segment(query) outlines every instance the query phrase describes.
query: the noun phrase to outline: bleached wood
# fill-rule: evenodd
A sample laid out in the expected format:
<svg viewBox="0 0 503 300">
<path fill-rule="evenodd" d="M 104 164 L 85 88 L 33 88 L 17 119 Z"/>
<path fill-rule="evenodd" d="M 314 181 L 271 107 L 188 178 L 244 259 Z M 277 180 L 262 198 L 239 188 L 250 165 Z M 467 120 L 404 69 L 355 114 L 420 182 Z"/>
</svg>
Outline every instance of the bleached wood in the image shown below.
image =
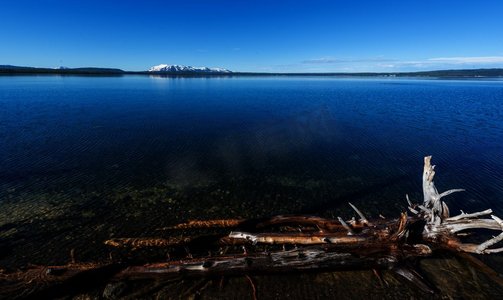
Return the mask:
<svg viewBox="0 0 503 300">
<path fill-rule="evenodd" d="M 482 243 L 477 247 L 476 252 L 479 253 L 484 253 L 484 251 L 493 245 L 503 240 L 503 233 L 502 233 L 497 236 L 491 239 L 486 241 L 487 242 Z"/>
<path fill-rule="evenodd" d="M 443 197 L 451 194 L 457 192 L 462 192 L 466 190 L 464 189 L 453 189 L 446 191 L 438 195 L 439 199 Z"/>
<path fill-rule="evenodd" d="M 360 222 L 364 223 L 365 224 L 369 224 L 369 222 L 362 212 L 355 206 L 350 202 L 348 202 L 348 203 L 359 216 L 360 218 Z"/>
<path fill-rule="evenodd" d="M 348 235 L 353 235 L 354 233 L 350 226 L 340 217 L 337 217 L 338 220 L 344 228 L 348 231 Z"/>
<path fill-rule="evenodd" d="M 253 244 L 294 244 L 305 245 L 328 244 L 334 244 L 341 245 L 348 244 L 348 245 L 361 243 L 369 240 L 365 237 L 361 236 L 348 236 L 337 234 L 287 234 L 259 233 L 237 232 L 230 232 L 229 238 L 248 241 Z"/>
<path fill-rule="evenodd" d="M 450 233 L 455 233 L 466 230 L 471 229 L 480 229 L 499 230 L 501 229 L 499 224 L 495 221 L 491 219 L 465 219 L 457 221 L 452 222 L 452 221 L 445 222 L 440 225 L 429 225 L 425 226 L 431 231 L 434 231 L 439 233 L 443 232 Z"/>
<path fill-rule="evenodd" d="M 463 231 L 471 229 L 486 229 L 503 231 L 503 221 L 496 216 L 491 215 L 492 219 L 479 219 L 478 217 L 487 215 L 493 212 L 489 209 L 479 212 L 467 214 L 462 211 L 460 215 L 449 217 L 449 209 L 447 205 L 441 198 L 456 192 L 464 191 L 464 189 L 454 189 L 448 190 L 439 194 L 433 180 L 435 174 L 434 165 L 431 165 L 431 156 L 424 157 L 423 184 L 423 205 L 416 206 L 423 212 L 423 217 L 427 222 L 423 234 L 426 239 L 435 240 L 446 240 L 447 244 L 461 251 L 483 254 L 484 253 L 492 253 L 501 252 L 503 248 L 493 249 L 488 248 L 502 241 L 503 241 L 503 233 L 484 242 L 478 245 L 474 244 L 464 244 L 458 241 L 451 235 Z M 409 202 L 409 210 L 413 205 Z"/>
<path fill-rule="evenodd" d="M 502 248 L 488 249 L 484 250 L 484 254 L 488 254 L 499 253 L 503 252 L 503 246 Z"/>
<path fill-rule="evenodd" d="M 419 212 L 411 207 L 409 205 L 408 209 L 413 213 L 416 215 L 420 213 Z"/>
<path fill-rule="evenodd" d="M 475 218 L 477 217 L 491 214 L 493 212 L 492 209 L 486 209 L 488 210 L 484 210 L 484 211 L 467 214 L 463 212 L 459 215 L 455 216 L 445 219 L 445 221 L 455 221 L 463 219 Z"/>
</svg>

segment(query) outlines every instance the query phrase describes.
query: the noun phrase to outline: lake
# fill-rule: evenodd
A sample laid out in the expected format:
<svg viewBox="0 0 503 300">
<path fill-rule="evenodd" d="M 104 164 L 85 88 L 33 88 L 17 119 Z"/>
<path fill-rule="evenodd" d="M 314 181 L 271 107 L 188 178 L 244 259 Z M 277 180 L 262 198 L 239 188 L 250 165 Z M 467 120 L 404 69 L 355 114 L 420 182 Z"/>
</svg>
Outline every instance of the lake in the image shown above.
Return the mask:
<svg viewBox="0 0 503 300">
<path fill-rule="evenodd" d="M 370 217 L 386 216 L 393 217 L 406 210 L 405 193 L 415 202 L 422 201 L 421 180 L 423 157 L 431 154 L 437 167 L 436 185 L 441 191 L 453 188 L 465 188 L 467 192 L 455 194 L 445 199 L 454 215 L 461 209 L 468 212 L 490 208 L 499 216 L 503 216 L 503 81 L 487 79 L 469 80 L 444 80 L 409 78 L 248 77 L 182 78 L 138 76 L 101 77 L 55 76 L 0 76 L 0 266 L 12 268 L 29 264 L 67 264 L 69 251 L 74 248 L 77 258 L 84 261 L 104 258 L 107 254 L 102 242 L 111 237 L 157 236 L 162 228 L 190 219 L 251 218 L 290 213 L 316 214 L 321 216 L 350 218 L 354 214 L 346 202 L 351 201 Z M 503 270 L 501 256 L 486 258 L 494 269 Z"/>
</svg>

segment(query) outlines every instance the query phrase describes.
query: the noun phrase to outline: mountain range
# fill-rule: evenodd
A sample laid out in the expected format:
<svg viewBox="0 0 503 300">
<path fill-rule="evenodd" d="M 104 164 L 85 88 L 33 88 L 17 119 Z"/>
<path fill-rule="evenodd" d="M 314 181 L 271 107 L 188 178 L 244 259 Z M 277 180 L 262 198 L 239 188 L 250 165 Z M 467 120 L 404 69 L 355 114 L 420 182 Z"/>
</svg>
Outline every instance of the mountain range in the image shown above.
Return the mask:
<svg viewBox="0 0 503 300">
<path fill-rule="evenodd" d="M 148 72 L 155 72 L 184 73 L 191 72 L 200 73 L 232 73 L 231 71 L 226 69 L 220 68 L 197 67 L 179 65 L 175 65 L 159 64 L 161 65 L 154 66 L 149 69 Z"/>
</svg>

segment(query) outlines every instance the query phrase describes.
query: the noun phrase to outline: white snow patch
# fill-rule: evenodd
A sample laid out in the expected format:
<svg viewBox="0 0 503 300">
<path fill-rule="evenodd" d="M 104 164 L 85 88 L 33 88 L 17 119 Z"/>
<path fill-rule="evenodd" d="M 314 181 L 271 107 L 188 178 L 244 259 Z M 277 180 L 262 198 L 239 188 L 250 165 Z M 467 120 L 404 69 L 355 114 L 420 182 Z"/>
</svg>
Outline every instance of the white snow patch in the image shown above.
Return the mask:
<svg viewBox="0 0 503 300">
<path fill-rule="evenodd" d="M 231 71 L 223 68 L 219 68 L 197 67 L 179 65 L 175 65 L 161 64 L 152 67 L 147 71 L 150 72 L 193 72 L 214 73 L 231 73 Z"/>
</svg>

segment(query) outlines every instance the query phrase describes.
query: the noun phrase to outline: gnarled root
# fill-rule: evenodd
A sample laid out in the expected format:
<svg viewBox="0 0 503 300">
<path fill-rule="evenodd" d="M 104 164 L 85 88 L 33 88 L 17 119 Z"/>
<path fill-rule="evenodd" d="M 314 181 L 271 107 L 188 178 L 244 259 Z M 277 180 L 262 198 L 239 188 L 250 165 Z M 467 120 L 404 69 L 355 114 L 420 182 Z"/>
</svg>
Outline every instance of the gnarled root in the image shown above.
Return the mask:
<svg viewBox="0 0 503 300">
<path fill-rule="evenodd" d="M 448 248 L 453 248 L 459 251 L 481 254 L 485 254 L 503 252 L 503 248 L 489 248 L 503 240 L 503 222 L 498 216 L 491 215 L 491 219 L 483 218 L 479 217 L 491 214 L 492 210 L 488 209 L 480 212 L 471 213 L 467 214 L 462 211 L 460 215 L 450 217 L 447 204 L 440 199 L 455 192 L 465 191 L 462 189 L 454 189 L 441 193 L 438 192 L 434 184 L 433 179 L 435 174 L 434 165 L 431 165 L 431 156 L 424 157 L 423 186 L 423 192 L 424 198 L 423 205 L 412 205 L 409 200 L 409 209 L 422 216 L 427 222 L 424 228 L 423 236 L 426 240 L 435 241 L 443 241 Z M 461 243 L 454 234 L 461 232 L 470 229 L 485 229 L 502 231 L 499 235 L 480 244 L 475 244 Z M 416 211 L 417 207 L 421 212 Z"/>
</svg>

